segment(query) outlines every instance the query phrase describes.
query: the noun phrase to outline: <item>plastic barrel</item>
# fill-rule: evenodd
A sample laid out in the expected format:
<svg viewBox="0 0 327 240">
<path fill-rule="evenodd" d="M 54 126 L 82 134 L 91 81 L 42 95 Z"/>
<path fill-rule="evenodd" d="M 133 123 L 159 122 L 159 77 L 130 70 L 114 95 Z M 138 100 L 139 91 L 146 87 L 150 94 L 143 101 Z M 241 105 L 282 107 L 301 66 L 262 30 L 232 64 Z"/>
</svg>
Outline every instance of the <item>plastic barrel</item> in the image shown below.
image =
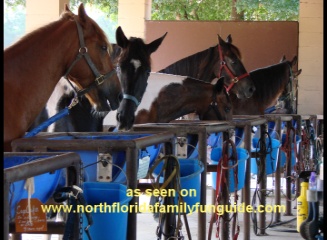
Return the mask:
<svg viewBox="0 0 327 240">
<path fill-rule="evenodd" d="M 204 169 L 203 163 L 201 161 L 194 159 L 179 159 L 180 169 L 180 177 L 181 191 L 184 201 L 188 207 L 186 207 L 186 213 L 190 213 L 193 208 L 195 204 L 200 202 L 201 177 L 200 175 Z M 157 177 L 159 173 L 160 173 L 164 163 L 162 160 L 156 167 L 153 171 L 153 177 Z M 176 207 L 178 204 L 178 197 L 179 195 L 176 191 L 174 203 Z M 164 180 L 163 173 L 162 173 L 159 180 L 162 184 Z"/>
<path fill-rule="evenodd" d="M 270 152 L 266 154 L 266 174 L 271 174 L 275 172 L 276 170 L 277 159 L 279 151 L 279 148 L 281 145 L 280 141 L 276 139 L 270 138 L 271 140 L 271 148 L 269 148 L 270 142 L 269 143 L 269 138 L 266 138 L 266 147 L 267 151 L 271 151 Z M 251 158 L 251 173 L 256 174 L 258 173 L 257 166 L 256 158 Z M 252 152 L 259 152 L 260 150 L 259 146 L 258 148 L 257 146 L 259 139 L 260 138 L 253 138 L 252 141 L 252 145 L 254 149 Z"/>
<path fill-rule="evenodd" d="M 237 190 L 241 190 L 244 186 L 245 182 L 245 176 L 246 162 L 249 156 L 248 152 L 246 149 L 240 148 L 236 148 L 237 152 L 238 160 L 238 179 Z M 222 153 L 222 148 L 213 148 L 211 152 L 211 158 L 212 164 L 218 164 L 219 160 L 221 159 Z M 234 168 L 230 169 L 229 170 L 229 191 L 234 193 L 235 189 L 234 170 Z M 212 171 L 211 175 L 212 179 L 212 185 L 213 189 L 216 189 L 216 183 L 217 173 Z M 229 166 L 233 165 L 232 161 L 229 161 Z"/>
<path fill-rule="evenodd" d="M 42 174 L 34 177 L 34 193 L 32 194 L 32 198 L 38 198 L 42 203 L 46 203 L 51 196 L 52 196 L 56 189 L 65 185 L 64 179 L 64 174 L 63 170 L 56 170 L 55 172 Z M 17 205 L 20 200 L 28 197 L 28 192 L 24 188 L 25 180 L 21 180 L 13 183 L 10 185 L 9 198 L 10 205 L 11 209 L 11 217 L 15 217 L 15 210 Z M 16 166 L 39 159 L 48 158 L 50 156 L 11 156 L 9 157 L 4 157 L 4 169 Z"/>
<path fill-rule="evenodd" d="M 93 222 L 89 229 L 90 234 L 92 239 L 102 239 L 119 240 L 126 239 L 127 235 L 129 203 L 132 198 L 133 197 L 127 196 L 127 188 L 125 185 L 117 183 L 93 182 L 85 182 L 83 185 L 84 196 L 87 206 L 87 210 L 90 212 Z M 84 230 L 88 223 L 84 213 L 83 216 L 83 228 Z M 83 231 L 83 240 L 88 240 L 87 234 Z"/>
</svg>

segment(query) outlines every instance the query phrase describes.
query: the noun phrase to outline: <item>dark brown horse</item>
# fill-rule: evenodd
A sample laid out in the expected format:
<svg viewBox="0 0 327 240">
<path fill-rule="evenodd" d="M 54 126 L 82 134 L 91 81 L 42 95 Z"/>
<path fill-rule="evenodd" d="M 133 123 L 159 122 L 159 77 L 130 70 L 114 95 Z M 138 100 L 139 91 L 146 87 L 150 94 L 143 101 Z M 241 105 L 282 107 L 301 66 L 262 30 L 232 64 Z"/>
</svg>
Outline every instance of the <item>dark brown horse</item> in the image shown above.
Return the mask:
<svg viewBox="0 0 327 240">
<path fill-rule="evenodd" d="M 202 80 L 206 82 L 210 82 L 215 78 L 224 76 L 225 80 L 225 84 L 227 87 L 227 91 L 232 93 L 241 99 L 250 98 L 255 90 L 254 84 L 244 67 L 243 63 L 241 61 L 241 55 L 239 50 L 236 46 L 232 44 L 232 38 L 229 34 L 225 42 L 218 34 L 218 45 L 209 48 L 180 60 L 159 71 L 161 73 L 165 73 L 186 76 Z"/>
<path fill-rule="evenodd" d="M 205 120 L 209 119 L 214 120 L 232 120 L 232 108 L 230 100 L 225 88 L 224 87 L 224 81 L 223 77 L 219 79 L 215 85 L 199 80 L 188 77 L 181 82 L 183 83 L 171 83 L 162 88 L 157 96 L 151 104 L 150 109 L 142 109 L 137 112 L 135 122 L 136 124 L 147 123 L 167 123 L 178 118 L 190 113 L 196 113 L 199 117 L 200 120 Z"/>
<path fill-rule="evenodd" d="M 113 109 L 117 109 L 122 98 L 121 86 L 108 53 L 109 42 L 105 34 L 95 21 L 88 17 L 82 3 L 78 10 L 78 15 L 73 14 L 67 7 L 59 19 L 26 35 L 14 44 L 4 50 L 4 141 L 6 150 L 10 150 L 9 146 L 12 140 L 23 136 L 25 132 L 33 122 L 37 116 L 41 112 L 57 83 L 62 76 L 66 76 L 71 81 L 80 89 L 78 95 L 86 95 L 97 111 L 109 111 Z"/>
<path fill-rule="evenodd" d="M 161 44 L 167 33 L 161 37 L 147 44 L 140 38 L 133 37 L 127 39 L 121 27 L 118 27 L 116 31 L 116 38 L 117 44 L 112 44 L 111 59 L 117 70 L 123 88 L 124 98 L 119 109 L 117 118 L 119 118 L 121 127 L 127 126 L 129 128 L 133 121 L 136 108 L 141 100 L 147 86 L 147 82 L 151 68 L 150 56 Z M 102 115 L 93 111 L 88 100 L 82 97 L 77 105 L 71 109 L 69 115 L 57 121 L 48 128 L 48 131 L 55 132 L 97 132 L 103 130 L 103 121 L 106 115 Z M 67 83 L 61 80 L 57 85 L 47 104 L 47 114 L 52 117 L 59 111 L 67 107 L 75 95 Z M 42 123 L 38 121 L 35 125 L 36 126 Z"/>
<path fill-rule="evenodd" d="M 251 98 L 242 100 L 236 98 L 235 96 L 230 96 L 233 104 L 233 115 L 263 115 L 266 109 L 276 104 L 279 97 L 283 95 L 283 98 L 290 97 L 291 93 L 290 91 L 286 91 L 288 84 L 294 84 L 296 77 L 300 74 L 302 70 L 297 71 L 293 71 L 293 69 L 297 63 L 297 58 L 296 56 L 290 61 L 284 60 L 277 64 L 269 66 L 264 68 L 260 68 L 250 72 L 250 75 L 255 84 L 256 90 Z"/>
</svg>

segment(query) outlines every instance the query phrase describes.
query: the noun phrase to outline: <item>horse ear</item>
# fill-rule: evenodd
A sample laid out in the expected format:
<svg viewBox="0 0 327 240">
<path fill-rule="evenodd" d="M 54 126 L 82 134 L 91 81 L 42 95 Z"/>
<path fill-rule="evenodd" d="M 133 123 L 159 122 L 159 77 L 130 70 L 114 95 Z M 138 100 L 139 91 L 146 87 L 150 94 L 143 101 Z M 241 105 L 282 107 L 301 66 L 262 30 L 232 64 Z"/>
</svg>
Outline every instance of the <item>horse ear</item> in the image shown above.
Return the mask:
<svg viewBox="0 0 327 240">
<path fill-rule="evenodd" d="M 299 70 L 293 73 L 293 74 L 296 78 L 298 76 L 302 73 L 302 69 L 299 69 Z"/>
<path fill-rule="evenodd" d="M 215 88 L 218 94 L 219 93 L 224 89 L 224 77 L 220 77 L 215 85 Z"/>
<path fill-rule="evenodd" d="M 122 48 L 126 48 L 129 42 L 129 41 L 125 35 L 121 27 L 119 26 L 116 31 L 116 39 L 117 45 L 121 47 Z"/>
<path fill-rule="evenodd" d="M 68 12 L 72 12 L 71 11 L 69 8 L 67 3 L 65 3 L 65 9 L 64 10 Z"/>
<path fill-rule="evenodd" d="M 88 20 L 88 15 L 87 15 L 85 10 L 84 5 L 85 4 L 81 3 L 78 9 L 78 15 L 80 19 L 84 22 L 86 22 L 87 18 Z"/>
<path fill-rule="evenodd" d="M 218 41 L 220 46 L 221 44 L 225 43 L 223 39 L 221 38 L 219 34 L 218 35 Z"/>
<path fill-rule="evenodd" d="M 285 60 L 286 62 L 286 58 L 284 54 L 280 60 L 280 63 L 284 62 Z"/>
<path fill-rule="evenodd" d="M 294 67 L 297 63 L 298 60 L 297 56 L 294 56 L 294 57 L 291 62 L 291 66 Z"/>
<path fill-rule="evenodd" d="M 226 39 L 226 42 L 230 44 L 232 43 L 232 39 L 231 34 L 229 34 Z"/>
<path fill-rule="evenodd" d="M 166 32 L 162 37 L 155 40 L 148 44 L 147 45 L 148 52 L 151 54 L 152 53 L 156 51 L 161 44 L 163 40 L 166 36 L 168 32 Z"/>
</svg>

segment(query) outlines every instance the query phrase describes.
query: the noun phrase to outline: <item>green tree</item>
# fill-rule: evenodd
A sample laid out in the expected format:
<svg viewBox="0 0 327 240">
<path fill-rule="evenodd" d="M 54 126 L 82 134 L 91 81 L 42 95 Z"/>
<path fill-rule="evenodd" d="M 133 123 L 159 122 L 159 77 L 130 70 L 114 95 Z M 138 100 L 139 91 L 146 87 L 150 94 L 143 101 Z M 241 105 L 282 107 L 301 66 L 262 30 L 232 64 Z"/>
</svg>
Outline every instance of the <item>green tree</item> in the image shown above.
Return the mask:
<svg viewBox="0 0 327 240">
<path fill-rule="evenodd" d="M 297 21 L 299 12 L 299 0 L 152 0 L 152 20 L 198 20 L 202 21 L 211 20 L 219 20 L 224 21 L 228 20 L 259 21 Z M 89 15 L 95 20 L 106 33 L 111 42 L 115 42 L 115 31 L 118 25 L 118 0 L 70 0 L 69 5 L 70 9 L 75 13 L 80 3 L 84 3 L 87 10 L 89 6 L 92 10 Z M 25 8 L 26 0 L 4 0 L 4 48 L 10 44 L 25 33 Z"/>
<path fill-rule="evenodd" d="M 280 0 L 276 1 L 268 0 L 152 0 L 152 20 L 234 20 L 257 21 L 298 21 L 299 0 Z"/>
<path fill-rule="evenodd" d="M 3 36 L 4 42 L 4 48 L 8 47 L 10 45 L 16 41 L 22 36 L 25 34 L 25 25 L 26 19 L 25 6 L 22 4 L 11 5 L 11 3 L 8 5 L 5 1 L 4 6 L 4 33 L 3 31 L 4 37 Z"/>
</svg>

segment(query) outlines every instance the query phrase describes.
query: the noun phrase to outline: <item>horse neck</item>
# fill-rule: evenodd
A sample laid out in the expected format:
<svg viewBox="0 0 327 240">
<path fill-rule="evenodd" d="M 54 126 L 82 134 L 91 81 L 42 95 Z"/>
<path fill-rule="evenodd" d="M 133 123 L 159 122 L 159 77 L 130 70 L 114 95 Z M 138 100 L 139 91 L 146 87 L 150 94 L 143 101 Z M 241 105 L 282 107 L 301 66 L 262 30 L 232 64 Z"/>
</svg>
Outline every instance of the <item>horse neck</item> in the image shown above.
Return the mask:
<svg viewBox="0 0 327 240">
<path fill-rule="evenodd" d="M 214 67 L 216 63 L 219 59 L 219 55 L 217 49 L 217 45 L 197 53 L 189 56 L 178 61 L 159 71 L 161 73 L 173 74 L 178 75 L 187 76 L 205 81 L 206 82 L 210 82 L 215 76 L 214 71 Z"/>
<path fill-rule="evenodd" d="M 212 99 L 212 91 L 213 85 L 200 81 L 188 78 L 183 81 L 184 84 L 172 85 L 164 90 L 166 91 L 161 91 L 155 101 L 151 105 L 149 112 L 149 117 L 147 121 L 157 123 L 166 123 L 176 119 L 190 113 L 206 111 Z"/>
<path fill-rule="evenodd" d="M 24 119 L 20 127 L 25 131 L 29 127 L 45 105 L 60 78 L 64 75 L 65 70 L 74 59 L 72 54 L 77 55 L 78 49 L 70 55 L 68 53 L 72 52 L 71 48 L 76 45 L 77 30 L 75 22 L 61 19 L 46 26 L 27 35 L 19 41 L 8 48 L 4 50 L 4 78 L 5 98 L 7 103 L 5 103 L 5 116 L 9 119 L 13 117 L 10 111 L 7 107 L 8 102 L 21 114 L 19 118 Z M 76 34 L 75 38 L 67 37 L 67 32 L 71 32 L 72 34 Z M 17 74 L 20 70 L 21 74 Z"/>
</svg>

